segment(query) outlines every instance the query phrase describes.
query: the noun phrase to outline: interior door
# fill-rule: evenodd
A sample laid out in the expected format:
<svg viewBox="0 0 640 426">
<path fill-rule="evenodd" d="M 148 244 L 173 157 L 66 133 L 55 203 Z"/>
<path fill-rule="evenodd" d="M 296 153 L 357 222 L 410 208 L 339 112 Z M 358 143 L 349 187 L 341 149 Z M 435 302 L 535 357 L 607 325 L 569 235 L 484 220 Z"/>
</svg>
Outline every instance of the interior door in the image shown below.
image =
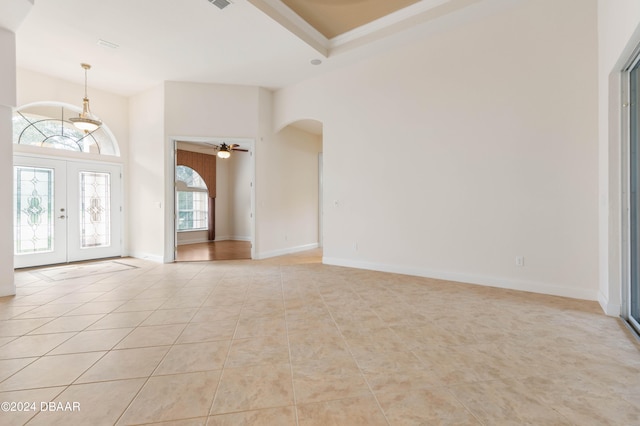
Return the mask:
<svg viewBox="0 0 640 426">
<path fill-rule="evenodd" d="M 67 250 L 66 245 L 67 231 L 66 208 L 66 162 L 48 159 L 14 157 L 14 267 L 23 267 L 67 262 Z"/>
<path fill-rule="evenodd" d="M 16 268 L 53 264 L 117 256 L 121 256 L 121 166 L 110 164 L 77 162 L 33 157 L 14 156 L 14 264 Z"/>
</svg>

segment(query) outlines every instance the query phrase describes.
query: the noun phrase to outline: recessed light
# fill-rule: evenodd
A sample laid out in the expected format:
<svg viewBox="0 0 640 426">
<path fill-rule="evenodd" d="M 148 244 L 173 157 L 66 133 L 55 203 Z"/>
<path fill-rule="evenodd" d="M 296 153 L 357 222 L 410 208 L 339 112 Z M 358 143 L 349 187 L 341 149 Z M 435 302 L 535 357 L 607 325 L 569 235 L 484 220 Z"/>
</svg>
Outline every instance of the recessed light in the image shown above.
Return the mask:
<svg viewBox="0 0 640 426">
<path fill-rule="evenodd" d="M 310 61 L 310 65 L 311 64 L 316 66 L 322 64 L 322 61 L 323 60 L 315 58 L 317 59 L 313 59 Z"/>
</svg>

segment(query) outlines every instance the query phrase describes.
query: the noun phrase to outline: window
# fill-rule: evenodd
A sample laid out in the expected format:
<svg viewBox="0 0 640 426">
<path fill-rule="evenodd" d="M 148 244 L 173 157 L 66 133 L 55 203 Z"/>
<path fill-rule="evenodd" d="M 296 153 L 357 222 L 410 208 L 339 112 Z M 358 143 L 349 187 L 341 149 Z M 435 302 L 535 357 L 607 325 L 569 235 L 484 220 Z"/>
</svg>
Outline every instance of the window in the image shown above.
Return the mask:
<svg viewBox="0 0 640 426">
<path fill-rule="evenodd" d="M 13 144 L 26 145 L 105 155 L 119 156 L 119 151 L 112 135 L 104 124 L 93 132 L 85 132 L 76 128 L 67 118 L 76 116 L 80 110 L 74 106 L 49 103 L 38 103 L 26 106 L 15 111 L 12 118 L 13 128 Z"/>
<path fill-rule="evenodd" d="M 205 182 L 196 171 L 186 166 L 176 166 L 176 182 L 177 194 L 176 198 L 178 219 L 177 228 L 178 231 L 202 230 L 208 230 L 208 191 Z"/>
</svg>

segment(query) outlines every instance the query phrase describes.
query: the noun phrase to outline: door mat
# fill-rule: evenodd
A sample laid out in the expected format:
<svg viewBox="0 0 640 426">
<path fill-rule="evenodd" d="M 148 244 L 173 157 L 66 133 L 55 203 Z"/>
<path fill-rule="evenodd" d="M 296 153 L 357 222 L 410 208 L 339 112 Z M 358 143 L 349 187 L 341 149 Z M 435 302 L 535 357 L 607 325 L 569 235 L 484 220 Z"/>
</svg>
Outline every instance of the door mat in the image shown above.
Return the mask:
<svg viewBox="0 0 640 426">
<path fill-rule="evenodd" d="M 93 275 L 120 272 L 139 268 L 135 266 L 118 261 L 111 260 L 104 261 L 81 263 L 57 266 L 34 270 L 30 271 L 30 273 L 37 276 L 42 279 L 49 281 L 59 281 L 80 278 Z"/>
</svg>

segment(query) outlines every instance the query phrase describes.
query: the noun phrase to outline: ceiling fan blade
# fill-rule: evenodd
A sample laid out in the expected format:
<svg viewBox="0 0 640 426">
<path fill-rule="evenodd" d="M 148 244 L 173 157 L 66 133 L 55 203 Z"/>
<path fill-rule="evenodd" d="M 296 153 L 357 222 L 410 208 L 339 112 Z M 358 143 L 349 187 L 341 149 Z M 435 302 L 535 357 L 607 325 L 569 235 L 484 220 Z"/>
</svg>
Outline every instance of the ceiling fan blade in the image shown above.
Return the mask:
<svg viewBox="0 0 640 426">
<path fill-rule="evenodd" d="M 215 148 L 218 148 L 218 145 L 214 144 L 215 143 L 205 142 L 201 142 L 200 144 Z"/>
<path fill-rule="evenodd" d="M 233 151 L 248 152 L 248 150 L 246 149 L 236 148 L 232 148 Z"/>
</svg>

